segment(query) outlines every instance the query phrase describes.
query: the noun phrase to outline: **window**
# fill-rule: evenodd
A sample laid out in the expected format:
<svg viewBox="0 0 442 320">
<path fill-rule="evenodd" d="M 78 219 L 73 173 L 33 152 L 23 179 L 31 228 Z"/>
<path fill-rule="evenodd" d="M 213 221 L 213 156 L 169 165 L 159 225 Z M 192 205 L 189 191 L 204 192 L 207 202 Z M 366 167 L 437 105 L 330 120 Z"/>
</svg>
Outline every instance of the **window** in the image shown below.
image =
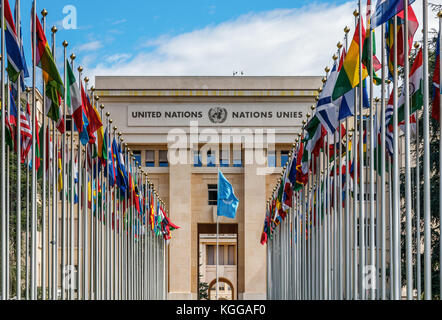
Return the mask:
<svg viewBox="0 0 442 320">
<path fill-rule="evenodd" d="M 153 150 L 147 150 L 146 153 L 146 167 L 155 167 L 155 151 Z"/>
<path fill-rule="evenodd" d="M 160 150 L 159 153 L 159 166 L 162 167 L 167 167 L 169 166 L 168 159 L 168 151 L 166 150 Z"/>
<path fill-rule="evenodd" d="M 194 167 L 202 167 L 201 157 L 199 151 L 194 151 Z"/>
<path fill-rule="evenodd" d="M 207 245 L 206 248 L 206 264 L 209 265 L 215 265 L 215 246 L 213 245 Z"/>
<path fill-rule="evenodd" d="M 268 167 L 276 167 L 276 158 L 275 151 L 270 151 L 269 149 L 268 154 Z"/>
<path fill-rule="evenodd" d="M 234 150 L 233 153 L 233 167 L 242 167 L 242 154 L 241 150 Z"/>
<path fill-rule="evenodd" d="M 216 165 L 216 160 L 215 151 L 209 150 L 207 153 L 207 166 L 210 167 L 215 167 Z"/>
<path fill-rule="evenodd" d="M 235 257 L 234 259 L 235 251 L 235 246 L 231 245 L 229 245 L 228 248 L 228 265 L 235 265 Z"/>
<path fill-rule="evenodd" d="M 208 204 L 211 205 L 217 205 L 217 185 L 208 185 Z"/>
<path fill-rule="evenodd" d="M 224 265 L 224 247 L 223 245 L 219 245 L 218 252 L 218 260 L 219 258 L 218 263 L 220 265 Z"/>
<path fill-rule="evenodd" d="M 135 160 L 136 165 L 137 165 L 141 164 L 141 151 L 133 151 L 133 153 Z"/>
<path fill-rule="evenodd" d="M 72 118 L 73 117 L 66 115 L 66 131 L 71 131 L 73 130 L 72 125 Z"/>
<path fill-rule="evenodd" d="M 229 150 L 222 150 L 221 153 L 220 166 L 223 167 L 229 167 L 230 163 L 230 154 Z"/>
<path fill-rule="evenodd" d="M 364 227 L 365 227 L 365 246 L 368 247 L 370 246 L 371 242 L 371 229 L 370 218 L 366 218 Z M 375 217 L 374 222 L 374 235 L 375 233 L 374 239 L 374 243 L 376 247 L 377 245 L 377 236 L 376 238 L 377 232 L 377 221 Z M 357 243 L 359 247 L 360 244 L 360 220 L 358 217 L 357 234 L 358 234 L 357 239 Z"/>
<path fill-rule="evenodd" d="M 289 159 L 289 151 L 281 151 L 281 167 L 284 167 L 288 161 Z"/>
</svg>

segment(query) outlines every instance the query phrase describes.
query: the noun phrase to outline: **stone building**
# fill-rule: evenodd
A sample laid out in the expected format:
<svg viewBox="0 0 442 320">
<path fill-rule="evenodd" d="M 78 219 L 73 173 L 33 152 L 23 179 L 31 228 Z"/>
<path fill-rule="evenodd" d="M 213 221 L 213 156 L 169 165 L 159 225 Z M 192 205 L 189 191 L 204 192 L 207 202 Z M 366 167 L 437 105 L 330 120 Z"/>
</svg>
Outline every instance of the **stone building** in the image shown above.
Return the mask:
<svg viewBox="0 0 442 320">
<path fill-rule="evenodd" d="M 111 115 L 114 124 L 123 135 L 138 161 L 149 174 L 151 180 L 169 209 L 170 218 L 181 228 L 173 233 L 173 238 L 168 249 L 168 299 L 198 299 L 199 269 L 203 266 L 204 275 L 210 289 L 215 287 L 213 268 L 213 244 L 216 233 L 216 199 L 217 175 L 219 168 L 231 183 L 240 202 L 236 219 L 219 218 L 219 229 L 223 263 L 220 267 L 220 299 L 266 299 L 266 248 L 260 244 L 266 202 L 288 158 L 296 134 L 301 130 L 302 122 L 314 101 L 322 84 L 321 77 L 104 77 L 95 78 L 96 93 Z"/>
</svg>

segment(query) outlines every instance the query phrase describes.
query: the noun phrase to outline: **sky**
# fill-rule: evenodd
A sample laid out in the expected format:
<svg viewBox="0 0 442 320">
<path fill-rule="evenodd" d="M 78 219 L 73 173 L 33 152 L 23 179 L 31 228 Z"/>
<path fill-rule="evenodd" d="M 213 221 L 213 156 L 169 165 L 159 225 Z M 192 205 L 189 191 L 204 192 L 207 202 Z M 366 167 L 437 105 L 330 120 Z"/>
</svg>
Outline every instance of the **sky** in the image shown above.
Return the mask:
<svg viewBox="0 0 442 320">
<path fill-rule="evenodd" d="M 77 57 L 75 64 L 84 66 L 85 74 L 94 82 L 95 75 L 171 75 L 176 76 L 195 75 L 232 76 L 233 71 L 244 72 L 245 76 L 299 75 L 323 75 L 325 66 L 331 66 L 338 41 L 344 41 L 344 27 L 349 25 L 351 38 L 354 31 L 354 18 L 352 13 L 357 7 L 357 1 L 259 0 L 228 0 L 218 1 L 212 0 L 160 1 L 132 0 L 123 1 L 109 0 L 76 0 L 69 1 L 37 0 L 37 11 L 41 18 L 40 12 L 44 8 L 48 11 L 46 32 L 48 40 L 51 44 L 50 28 L 55 25 L 59 30 L 56 35 L 57 61 L 62 71 L 63 55 L 62 41 L 68 40 L 68 55 L 75 53 Z M 31 61 L 30 44 L 30 16 L 32 0 L 21 1 L 23 39 L 29 66 Z M 417 0 L 413 6 L 421 23 L 421 0 Z M 436 27 L 437 19 L 431 18 L 429 26 Z M 10 6 L 14 8 L 15 0 L 10 0 Z M 364 16 L 366 2 L 362 0 Z"/>
</svg>

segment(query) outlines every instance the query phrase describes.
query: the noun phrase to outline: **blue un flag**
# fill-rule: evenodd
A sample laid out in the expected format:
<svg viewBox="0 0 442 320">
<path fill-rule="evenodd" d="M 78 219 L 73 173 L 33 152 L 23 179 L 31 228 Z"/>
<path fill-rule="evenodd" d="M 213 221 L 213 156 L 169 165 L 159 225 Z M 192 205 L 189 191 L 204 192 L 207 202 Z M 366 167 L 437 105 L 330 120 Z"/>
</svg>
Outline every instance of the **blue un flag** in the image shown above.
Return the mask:
<svg viewBox="0 0 442 320">
<path fill-rule="evenodd" d="M 229 181 L 225 178 L 221 171 L 219 171 L 218 178 L 218 184 L 217 207 L 217 216 L 223 216 L 228 218 L 235 219 L 239 201 L 235 196 L 233 187 Z"/>
</svg>

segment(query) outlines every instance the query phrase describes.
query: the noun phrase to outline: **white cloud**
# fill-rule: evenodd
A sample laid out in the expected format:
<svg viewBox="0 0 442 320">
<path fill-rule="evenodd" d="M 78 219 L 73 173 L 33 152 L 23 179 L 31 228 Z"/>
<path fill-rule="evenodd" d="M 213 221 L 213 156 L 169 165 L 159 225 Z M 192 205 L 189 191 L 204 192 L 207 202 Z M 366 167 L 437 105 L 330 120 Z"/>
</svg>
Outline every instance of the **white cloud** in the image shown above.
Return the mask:
<svg viewBox="0 0 442 320">
<path fill-rule="evenodd" d="M 107 62 L 112 63 L 122 63 L 126 61 L 132 57 L 132 55 L 130 54 L 117 54 L 109 56 L 106 59 Z"/>
<path fill-rule="evenodd" d="M 231 75 L 233 70 L 243 70 L 247 76 L 270 75 L 308 75 L 323 74 L 324 67 L 330 64 L 337 42 L 343 39 L 343 28 L 347 25 L 351 26 L 353 19 L 354 1 L 341 5 L 321 5 L 313 4 L 300 9 L 286 10 L 277 10 L 261 13 L 252 13 L 242 16 L 237 19 L 172 37 L 163 36 L 145 43 L 151 48 L 144 48 L 130 60 L 112 63 L 103 60 L 90 70 L 90 76 L 101 75 Z"/>
<path fill-rule="evenodd" d="M 231 76 L 233 70 L 244 71 L 246 76 L 285 75 L 323 75 L 325 66 L 332 66 L 332 56 L 336 51 L 336 43 L 343 40 L 344 34 L 343 30 L 346 25 L 350 26 L 349 43 L 354 32 L 354 22 L 353 11 L 356 7 L 354 0 L 340 5 L 326 4 L 311 4 L 300 9 L 276 10 L 260 13 L 251 13 L 227 22 L 171 37 L 166 35 L 145 42 L 144 46 L 132 57 L 121 55 L 125 59 L 101 59 L 99 63 L 88 65 L 90 79 L 97 75 L 210 75 L 214 76 L 218 75 Z M 422 27 L 422 6 L 413 5 Z M 430 27 L 437 23 L 430 18 Z M 380 35 L 378 30 L 377 40 L 380 41 Z M 416 38 L 423 36 L 420 31 Z M 365 7 L 362 14 L 365 18 Z M 112 57 L 120 57 L 117 53 Z"/>
<path fill-rule="evenodd" d="M 77 51 L 79 52 L 83 52 L 94 51 L 99 50 L 103 45 L 101 41 L 93 41 L 86 43 L 77 47 Z"/>
</svg>

